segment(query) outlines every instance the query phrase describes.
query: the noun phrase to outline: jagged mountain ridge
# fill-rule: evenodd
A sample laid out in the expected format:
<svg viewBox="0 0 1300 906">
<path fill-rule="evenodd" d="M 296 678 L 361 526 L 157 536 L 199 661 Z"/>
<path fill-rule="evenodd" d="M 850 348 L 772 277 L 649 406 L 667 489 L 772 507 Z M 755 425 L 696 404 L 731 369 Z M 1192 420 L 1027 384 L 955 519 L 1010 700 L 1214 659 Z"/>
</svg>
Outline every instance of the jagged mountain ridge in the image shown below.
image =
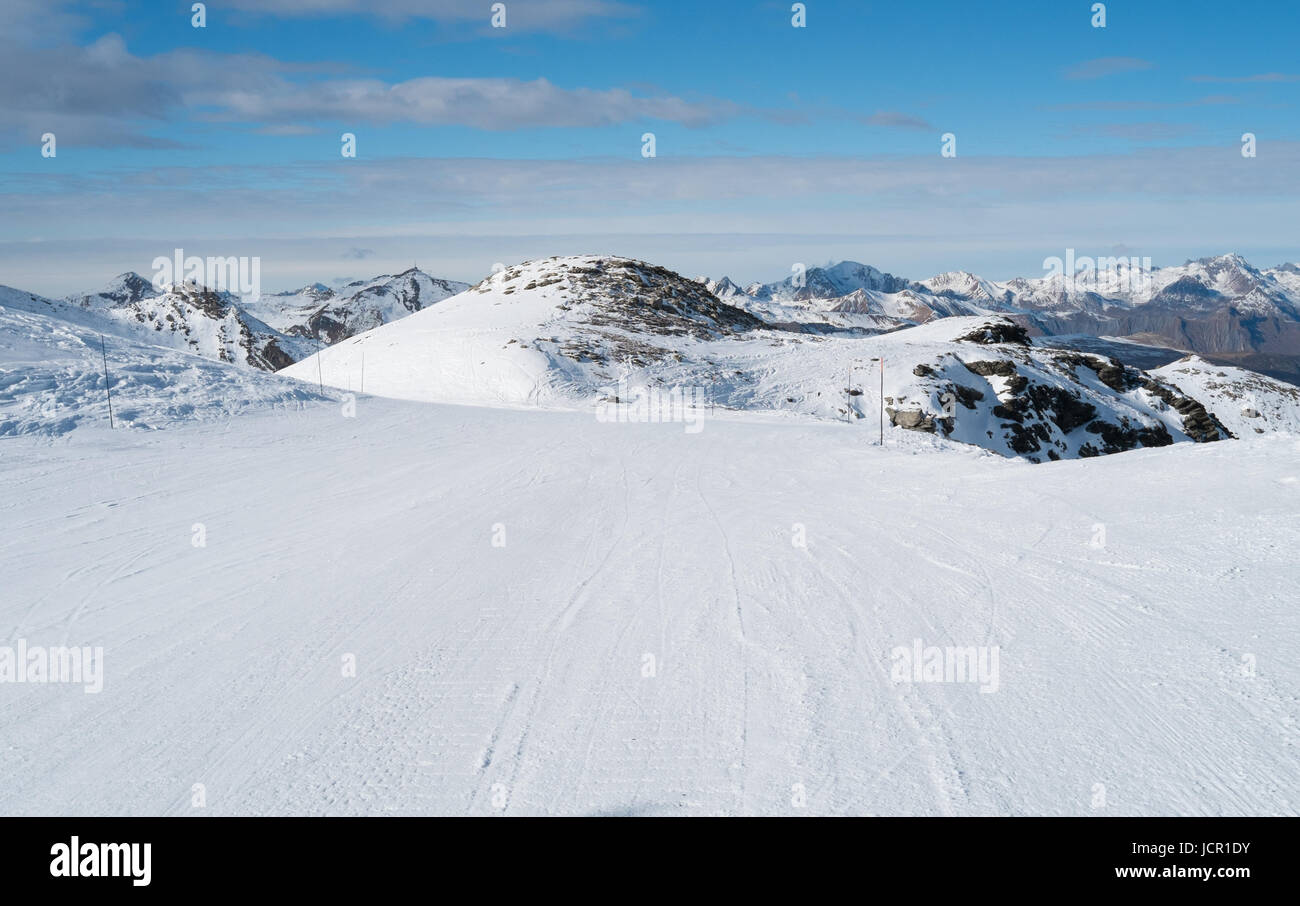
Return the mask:
<svg viewBox="0 0 1300 906">
<path fill-rule="evenodd" d="M 7 304 L 37 314 L 62 318 L 104 333 L 137 342 L 179 350 L 216 360 L 266 371 L 276 371 L 316 350 L 318 343 L 282 334 L 246 310 L 233 294 L 210 290 L 192 283 L 168 284 L 159 289 L 138 274 L 129 273 L 118 276 L 101 292 L 71 296 L 64 300 L 54 300 L 12 289 L 6 296 Z"/>
<path fill-rule="evenodd" d="M 318 282 L 294 291 L 267 295 L 249 307 L 280 331 L 290 335 L 310 338 L 326 344 L 334 343 L 408 315 L 466 290 L 471 285 L 462 282 L 433 277 L 413 267 L 396 275 L 383 275 L 367 280 L 354 281 L 336 291 Z"/>
</svg>

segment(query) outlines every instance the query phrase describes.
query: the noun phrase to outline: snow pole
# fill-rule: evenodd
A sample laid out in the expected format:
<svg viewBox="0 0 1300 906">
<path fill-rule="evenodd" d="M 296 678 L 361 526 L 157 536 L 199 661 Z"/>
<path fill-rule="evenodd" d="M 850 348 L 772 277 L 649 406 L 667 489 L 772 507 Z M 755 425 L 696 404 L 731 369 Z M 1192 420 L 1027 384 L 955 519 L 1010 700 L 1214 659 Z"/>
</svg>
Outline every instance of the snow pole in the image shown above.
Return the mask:
<svg viewBox="0 0 1300 906">
<path fill-rule="evenodd" d="M 851 363 L 848 370 L 848 380 L 846 390 L 846 420 L 852 423 L 852 381 L 853 367 Z"/>
<path fill-rule="evenodd" d="M 109 379 L 106 361 L 106 353 L 104 337 L 101 332 L 100 336 L 101 342 L 101 356 L 105 379 L 105 385 L 110 423 L 110 428 L 114 428 L 114 423 L 111 399 L 111 390 L 109 386 Z"/>
<path fill-rule="evenodd" d="M 316 354 L 318 366 L 318 382 L 321 394 L 323 397 L 323 379 L 321 367 L 321 350 Z"/>
<path fill-rule="evenodd" d="M 884 365 L 883 354 L 880 358 L 880 444 L 883 448 L 884 400 Z"/>
</svg>

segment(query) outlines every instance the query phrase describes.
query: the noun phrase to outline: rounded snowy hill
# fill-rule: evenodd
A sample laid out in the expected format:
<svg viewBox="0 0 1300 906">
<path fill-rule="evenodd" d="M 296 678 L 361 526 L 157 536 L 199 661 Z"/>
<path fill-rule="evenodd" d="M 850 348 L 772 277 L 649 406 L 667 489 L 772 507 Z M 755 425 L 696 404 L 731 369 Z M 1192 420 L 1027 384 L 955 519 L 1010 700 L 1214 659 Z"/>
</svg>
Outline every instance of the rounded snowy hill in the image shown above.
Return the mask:
<svg viewBox="0 0 1300 906">
<path fill-rule="evenodd" d="M 655 265 L 626 258 L 598 256 L 573 256 L 526 262 L 493 274 L 472 288 L 410 316 L 339 343 L 287 369 L 282 373 L 308 381 L 404 399 L 479 404 L 526 404 L 570 406 L 619 377 L 620 369 L 648 366 L 670 358 L 697 344 L 761 328 L 761 320 L 721 301 L 702 284 Z"/>
</svg>

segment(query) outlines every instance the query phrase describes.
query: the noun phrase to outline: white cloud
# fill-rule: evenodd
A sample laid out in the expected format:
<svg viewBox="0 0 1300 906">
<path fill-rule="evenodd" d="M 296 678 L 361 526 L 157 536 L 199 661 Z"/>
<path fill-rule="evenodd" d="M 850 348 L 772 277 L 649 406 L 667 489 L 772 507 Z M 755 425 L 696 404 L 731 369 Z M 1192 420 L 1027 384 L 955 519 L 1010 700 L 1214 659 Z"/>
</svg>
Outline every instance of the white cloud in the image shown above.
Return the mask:
<svg viewBox="0 0 1300 906">
<path fill-rule="evenodd" d="M 54 131 L 64 143 L 100 146 L 176 146 L 171 140 L 151 138 L 150 132 L 186 113 L 198 118 L 257 123 L 280 134 L 303 131 L 320 122 L 443 125 L 463 125 L 492 131 L 542 127 L 593 127 L 632 121 L 660 120 L 698 127 L 747 112 L 742 106 L 718 98 L 691 100 L 669 95 L 635 94 L 623 88 L 562 88 L 545 79 L 423 77 L 390 84 L 381 80 L 337 77 L 329 64 L 288 64 L 260 54 L 221 54 L 184 48 L 151 56 L 133 56 L 119 36 L 109 33 L 83 49 L 66 46 L 41 51 L 0 42 L 0 141 L 10 144 L 35 142 L 42 132 Z"/>
<path fill-rule="evenodd" d="M 491 2 L 487 0 L 227 0 L 223 5 L 261 15 L 289 18 L 323 17 L 349 15 L 363 15 L 393 22 L 400 22 L 418 19 L 450 24 L 489 24 Z M 613 0 L 507 0 L 507 30 L 569 32 L 585 23 L 595 20 L 627 20 L 640 14 L 637 7 Z"/>
<path fill-rule="evenodd" d="M 1131 57 L 1105 57 L 1082 62 L 1066 69 L 1065 78 L 1072 80 L 1091 80 L 1121 73 L 1154 69 L 1154 63 L 1143 59 Z"/>
<path fill-rule="evenodd" d="M 561 88 L 543 78 L 527 81 L 508 78 L 459 78 L 423 77 L 392 84 L 376 80 L 333 80 L 303 84 L 274 80 L 253 91 L 241 86 L 219 87 L 194 86 L 184 94 L 189 104 L 217 109 L 223 117 L 252 121 L 292 119 L 377 123 L 413 123 L 425 125 L 464 125 L 487 130 L 508 130 L 538 127 L 589 127 L 652 119 L 671 121 L 690 126 L 700 126 L 742 113 L 742 107 L 723 100 L 688 101 L 674 96 L 638 97 L 625 89 Z"/>
</svg>

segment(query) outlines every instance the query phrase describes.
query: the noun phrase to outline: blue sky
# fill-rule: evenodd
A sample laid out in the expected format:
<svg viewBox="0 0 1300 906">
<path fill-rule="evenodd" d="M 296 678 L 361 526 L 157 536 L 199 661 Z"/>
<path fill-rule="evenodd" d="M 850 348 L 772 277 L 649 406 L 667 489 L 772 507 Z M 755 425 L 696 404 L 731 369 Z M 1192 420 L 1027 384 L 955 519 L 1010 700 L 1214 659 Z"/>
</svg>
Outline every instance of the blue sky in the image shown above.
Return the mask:
<svg viewBox="0 0 1300 906">
<path fill-rule="evenodd" d="M 1237 250 L 1262 266 L 1300 258 L 1295 216 L 1300 188 L 1300 62 L 1294 51 L 1300 8 L 1274 2 L 1115 2 L 1106 4 L 1106 28 L 1094 28 L 1092 2 L 805 2 L 807 28 L 791 27 L 791 3 L 599 0 L 505 0 L 506 28 L 490 28 L 491 3 L 474 0 L 224 0 L 206 4 L 206 28 L 193 28 L 191 2 L 0 0 L 0 282 L 54 295 L 92 287 L 181 246 L 191 255 L 258 255 L 270 290 L 419 265 L 439 275 L 474 281 L 500 262 L 554 254 L 600 252 L 643 257 L 691 273 L 778 280 L 792 265 L 850 257 L 914 279 L 960 267 L 994 278 L 1041 274 L 1042 258 L 1065 253 L 1150 255 L 1157 264 Z M 339 155 L 344 131 L 357 135 L 357 158 Z M 957 157 L 939 155 L 943 133 L 956 134 Z M 1241 156 L 1242 133 L 1257 135 L 1257 157 Z M 56 135 L 57 156 L 41 157 L 43 134 Z M 655 134 L 656 157 L 641 156 L 644 132 Z"/>
</svg>

